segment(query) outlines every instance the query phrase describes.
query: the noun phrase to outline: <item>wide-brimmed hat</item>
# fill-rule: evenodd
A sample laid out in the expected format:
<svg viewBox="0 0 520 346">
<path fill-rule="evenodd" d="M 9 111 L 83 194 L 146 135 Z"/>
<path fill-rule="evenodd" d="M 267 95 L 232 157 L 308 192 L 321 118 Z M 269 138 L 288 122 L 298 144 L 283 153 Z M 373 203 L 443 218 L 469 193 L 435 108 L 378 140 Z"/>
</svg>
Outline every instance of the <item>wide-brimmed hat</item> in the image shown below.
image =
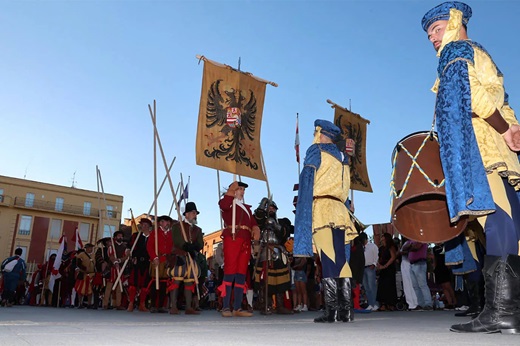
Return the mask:
<svg viewBox="0 0 520 346">
<path fill-rule="evenodd" d="M 152 221 L 150 219 L 146 218 L 144 218 L 144 217 L 140 219 L 139 224 L 147 223 L 148 224 L 151 226 L 153 225 Z"/>
<path fill-rule="evenodd" d="M 239 187 L 242 187 L 247 188 L 248 186 L 249 185 L 240 181 L 237 181 Z M 231 185 L 234 183 L 232 183 L 228 186 L 231 187 Z"/>
<path fill-rule="evenodd" d="M 168 221 L 172 223 L 173 221 L 173 220 L 170 216 L 166 215 L 161 215 L 163 216 L 158 217 L 157 222 L 164 221 Z"/>
<path fill-rule="evenodd" d="M 102 243 L 104 245 L 105 245 L 107 241 L 112 241 L 112 238 L 110 237 L 106 237 L 99 239 L 97 242 L 97 244 Z"/>
<path fill-rule="evenodd" d="M 113 238 L 116 238 L 120 233 L 124 238 L 124 232 L 120 230 L 117 231 L 113 233 Z"/>
<path fill-rule="evenodd" d="M 185 210 L 183 214 L 183 215 L 187 215 L 185 214 L 192 211 L 196 211 L 197 213 L 197 215 L 201 213 L 197 210 L 196 205 L 194 202 L 188 202 L 186 205 Z"/>
<path fill-rule="evenodd" d="M 87 248 L 91 248 L 95 246 L 91 243 L 88 243 L 84 245 L 85 250 Z"/>
</svg>

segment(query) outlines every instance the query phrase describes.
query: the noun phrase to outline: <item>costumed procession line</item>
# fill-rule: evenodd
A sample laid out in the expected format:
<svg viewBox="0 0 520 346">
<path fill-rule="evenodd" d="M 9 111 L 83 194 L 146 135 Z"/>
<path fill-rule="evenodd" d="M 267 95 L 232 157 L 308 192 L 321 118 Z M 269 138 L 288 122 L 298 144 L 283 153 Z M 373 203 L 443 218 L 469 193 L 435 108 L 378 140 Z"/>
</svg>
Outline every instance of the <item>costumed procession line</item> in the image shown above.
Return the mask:
<svg viewBox="0 0 520 346">
<path fill-rule="evenodd" d="M 253 75 L 252 73 L 241 71 L 230 66 L 231 65 L 222 64 L 212 60 L 208 59 L 203 55 L 196 55 L 196 57 L 199 61 L 202 60 L 210 63 L 220 67 L 225 67 L 237 72 L 239 72 L 249 76 L 257 80 L 258 81 L 271 85 L 278 88 L 278 84 L 274 82 L 263 79 Z"/>
<path fill-rule="evenodd" d="M 168 168 L 166 159 L 160 139 L 156 125 L 156 102 L 154 99 L 154 109 L 153 114 L 150 104 L 148 106 L 154 129 L 154 138 L 157 140 L 153 142 L 155 148 L 155 142 L 159 147 L 162 158 L 165 170 L 169 169 Z M 186 243 L 187 239 L 177 199 L 174 189 L 172 180 L 168 170 L 166 173 L 175 205 L 177 210 L 178 218 L 180 224 L 181 232 Z M 186 256 L 189 260 L 187 262 L 189 268 L 194 274 L 194 278 L 197 290 L 197 295 L 200 300 L 200 294 L 198 286 L 199 284 L 198 278 L 195 271 L 193 260 L 190 256 Z M 158 247 L 157 240 L 158 237 L 155 237 L 156 243 L 156 252 Z M 157 274 L 156 284 L 158 290 L 158 276 Z M 158 265 L 156 268 L 156 272 L 158 275 Z M 157 209 L 157 202 L 155 206 Z"/>
</svg>

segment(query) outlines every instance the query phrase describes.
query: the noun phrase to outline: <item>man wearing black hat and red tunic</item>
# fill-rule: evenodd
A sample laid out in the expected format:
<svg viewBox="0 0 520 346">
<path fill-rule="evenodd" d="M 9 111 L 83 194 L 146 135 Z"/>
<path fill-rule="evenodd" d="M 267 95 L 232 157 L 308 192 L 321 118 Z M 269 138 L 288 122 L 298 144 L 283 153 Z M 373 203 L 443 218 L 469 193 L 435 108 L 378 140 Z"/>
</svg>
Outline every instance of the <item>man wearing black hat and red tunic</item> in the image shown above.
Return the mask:
<svg viewBox="0 0 520 346">
<path fill-rule="evenodd" d="M 127 251 L 131 259 L 131 266 L 128 291 L 129 295 L 129 303 L 127 311 L 132 312 L 134 309 L 135 298 L 138 293 L 139 297 L 139 311 L 148 312 L 146 305 L 146 300 L 148 293 L 148 285 L 150 281 L 150 260 L 147 249 L 147 244 L 153 223 L 147 218 L 140 218 L 139 225 L 140 231 L 133 234 L 131 240 L 127 246 Z"/>
<path fill-rule="evenodd" d="M 184 282 L 184 292 L 186 305 L 185 314 L 190 315 L 197 315 L 200 313 L 192 307 L 192 298 L 196 291 L 195 277 L 199 275 L 199 269 L 196 260 L 197 253 L 203 248 L 203 241 L 202 230 L 197 225 L 197 216 L 200 212 L 198 211 L 194 202 L 187 202 L 185 210 L 182 225 L 178 222 L 173 225 L 172 229 L 173 243 L 173 253 L 175 256 L 175 264 L 168 274 L 173 279 L 168 288 L 171 303 L 170 314 L 178 314 L 177 299 L 180 282 Z"/>
<path fill-rule="evenodd" d="M 150 312 L 155 313 L 157 312 L 164 313 L 168 311 L 164 308 L 164 303 L 166 295 L 167 281 L 168 276 L 167 271 L 167 265 L 173 249 L 173 239 L 171 235 L 171 226 L 173 222 L 172 218 L 164 214 L 157 219 L 158 224 L 157 235 L 154 229 L 150 234 L 147 244 L 147 249 L 151 262 L 151 266 L 150 267 L 152 280 L 150 290 L 151 305 Z M 159 290 L 156 289 L 156 278 L 159 277 Z M 156 239 L 157 237 L 157 252 L 155 245 Z"/>
<path fill-rule="evenodd" d="M 246 276 L 251 255 L 251 241 L 253 237 L 258 241 L 260 232 L 250 205 L 243 203 L 245 189 L 249 185 L 236 181 L 231 184 L 226 192 L 219 202 L 222 217 L 224 221 L 225 227 L 222 232 L 224 259 L 224 275 L 222 284 L 219 289 L 223 298 L 223 308 L 221 312 L 223 317 L 251 317 L 252 313 L 241 309 L 243 295 L 247 288 L 245 284 Z M 234 309 L 231 313 L 230 304 L 230 300 L 233 281 L 234 285 L 233 293 L 234 299 L 233 305 Z M 235 216 L 233 221 L 233 212 Z"/>
</svg>

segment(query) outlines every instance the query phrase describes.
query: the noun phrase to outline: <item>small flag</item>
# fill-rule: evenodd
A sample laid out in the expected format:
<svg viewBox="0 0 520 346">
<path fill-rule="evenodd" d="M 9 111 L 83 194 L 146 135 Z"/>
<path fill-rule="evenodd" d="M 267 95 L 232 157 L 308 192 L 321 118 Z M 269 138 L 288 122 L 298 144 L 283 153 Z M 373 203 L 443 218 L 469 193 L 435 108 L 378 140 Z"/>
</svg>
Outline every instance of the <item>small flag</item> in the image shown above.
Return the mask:
<svg viewBox="0 0 520 346">
<path fill-rule="evenodd" d="M 299 148 L 300 144 L 299 135 L 298 118 L 298 114 L 297 113 L 296 124 L 296 129 L 295 142 L 295 146 L 294 146 L 296 153 L 296 159 L 297 163 L 300 163 L 300 152 Z"/>
<path fill-rule="evenodd" d="M 83 244 L 80 236 L 78 228 L 76 226 L 76 229 L 73 235 L 72 240 L 72 241 L 75 245 L 75 249 L 76 251 L 83 248 Z"/>
<path fill-rule="evenodd" d="M 188 183 L 184 189 L 184 190 L 179 199 L 178 203 L 180 204 L 183 199 L 184 199 L 188 200 L 189 196 L 189 191 L 188 187 L 189 185 L 189 181 Z"/>
<path fill-rule="evenodd" d="M 63 255 L 66 251 L 66 239 L 65 235 L 62 235 L 60 239 L 60 244 L 53 267 L 51 271 L 51 275 L 50 277 L 48 286 L 50 291 L 52 292 L 54 287 L 55 281 L 61 277 L 61 275 L 59 271 L 61 264 Z"/>
</svg>

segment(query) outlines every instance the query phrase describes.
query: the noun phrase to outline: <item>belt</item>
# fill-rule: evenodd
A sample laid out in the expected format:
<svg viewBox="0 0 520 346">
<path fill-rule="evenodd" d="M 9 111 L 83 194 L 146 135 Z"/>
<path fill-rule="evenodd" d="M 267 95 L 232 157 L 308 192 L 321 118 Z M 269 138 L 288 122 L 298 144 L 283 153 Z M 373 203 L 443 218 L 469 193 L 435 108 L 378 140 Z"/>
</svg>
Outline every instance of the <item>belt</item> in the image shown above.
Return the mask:
<svg viewBox="0 0 520 346">
<path fill-rule="evenodd" d="M 413 262 L 409 262 L 412 264 L 421 263 L 419 262 L 424 262 L 427 260 L 425 259 L 420 259 L 416 260 Z"/>
<path fill-rule="evenodd" d="M 313 200 L 322 199 L 332 199 L 338 201 L 342 203 L 344 203 L 345 202 L 341 200 L 341 199 L 331 195 L 325 195 L 321 196 L 313 196 Z"/>
<path fill-rule="evenodd" d="M 374 265 L 367 265 L 369 266 L 365 266 L 365 268 L 371 268 L 376 266 Z"/>
<path fill-rule="evenodd" d="M 239 229 L 251 231 L 251 228 L 249 226 L 241 225 L 237 225 L 236 224 L 235 229 Z M 231 226 L 226 226 L 226 229 L 232 230 L 234 228 Z"/>
</svg>

